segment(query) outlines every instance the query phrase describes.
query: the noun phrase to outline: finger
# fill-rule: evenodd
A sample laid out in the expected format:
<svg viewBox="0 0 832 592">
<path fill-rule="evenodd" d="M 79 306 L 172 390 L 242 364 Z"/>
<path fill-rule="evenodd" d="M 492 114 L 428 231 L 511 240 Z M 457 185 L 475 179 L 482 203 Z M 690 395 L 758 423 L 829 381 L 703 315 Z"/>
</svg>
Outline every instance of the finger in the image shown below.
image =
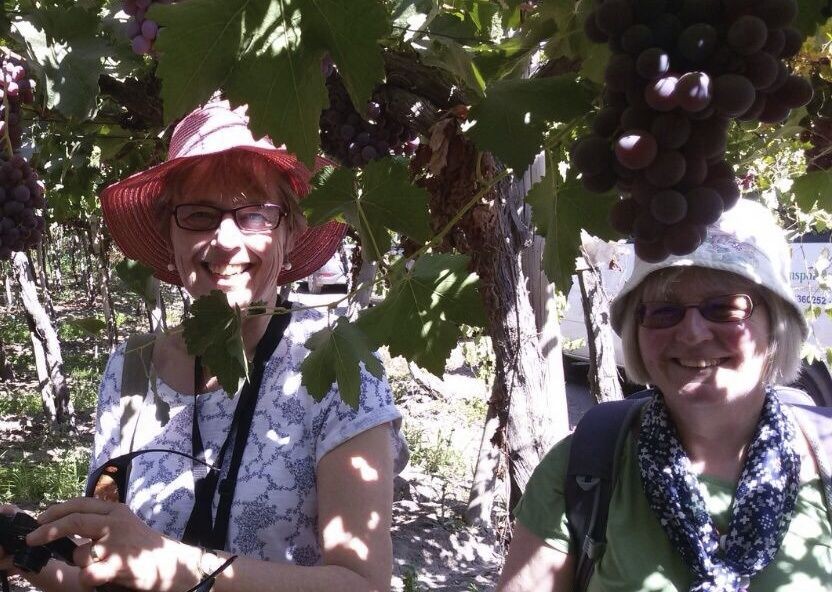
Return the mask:
<svg viewBox="0 0 832 592">
<path fill-rule="evenodd" d="M 11 504 L 0 504 L 0 514 L 13 515 L 21 511 L 17 507 Z"/>
<path fill-rule="evenodd" d="M 78 513 L 89 514 L 108 514 L 118 505 L 111 502 L 90 498 L 75 498 L 66 502 L 52 506 L 40 514 L 37 518 L 39 522 L 43 524 L 48 523 L 69 515 Z"/>
<path fill-rule="evenodd" d="M 101 586 L 114 580 L 123 567 L 123 560 L 117 555 L 110 555 L 100 561 L 92 563 L 79 571 L 79 582 L 84 586 L 94 587 Z"/>
<path fill-rule="evenodd" d="M 111 519 L 108 515 L 95 514 L 73 513 L 43 525 L 30 533 L 25 539 L 28 546 L 40 546 L 66 536 L 76 535 L 95 540 L 102 538 L 110 532 L 110 525 Z"/>
<path fill-rule="evenodd" d="M 82 568 L 86 567 L 94 563 L 102 561 L 108 554 L 101 543 L 90 542 L 86 544 L 80 545 L 76 548 L 73 554 L 73 563 Z"/>
</svg>

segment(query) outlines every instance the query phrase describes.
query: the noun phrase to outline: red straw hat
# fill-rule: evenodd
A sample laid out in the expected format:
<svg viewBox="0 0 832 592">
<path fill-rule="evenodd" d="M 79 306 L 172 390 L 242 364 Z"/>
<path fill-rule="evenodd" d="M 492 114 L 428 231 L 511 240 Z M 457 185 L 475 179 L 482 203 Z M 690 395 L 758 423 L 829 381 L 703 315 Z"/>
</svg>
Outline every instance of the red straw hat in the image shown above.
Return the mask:
<svg viewBox="0 0 832 592">
<path fill-rule="evenodd" d="M 176 127 L 172 135 L 167 158 L 165 162 L 106 187 L 100 195 L 103 217 L 112 237 L 127 257 L 137 260 L 153 269 L 156 277 L 171 284 L 182 285 L 179 273 L 168 268 L 172 260 L 167 238 L 162 235 L 158 218 L 154 213 L 153 203 L 162 195 L 168 173 L 188 159 L 235 150 L 245 150 L 265 157 L 285 175 L 294 192 L 301 198 L 309 192 L 310 171 L 284 148 L 277 149 L 267 137 L 256 141 L 248 127 L 248 119 L 243 110 L 231 110 L 228 102 L 213 102 L 188 114 Z M 278 275 L 278 284 L 285 284 L 307 276 L 322 266 L 336 251 L 346 231 L 346 225 L 335 222 L 329 222 L 322 225 L 308 228 L 295 242 L 293 250 L 287 254 L 286 261 L 290 265 Z M 324 159 L 317 158 L 316 168 L 330 163 Z"/>
</svg>

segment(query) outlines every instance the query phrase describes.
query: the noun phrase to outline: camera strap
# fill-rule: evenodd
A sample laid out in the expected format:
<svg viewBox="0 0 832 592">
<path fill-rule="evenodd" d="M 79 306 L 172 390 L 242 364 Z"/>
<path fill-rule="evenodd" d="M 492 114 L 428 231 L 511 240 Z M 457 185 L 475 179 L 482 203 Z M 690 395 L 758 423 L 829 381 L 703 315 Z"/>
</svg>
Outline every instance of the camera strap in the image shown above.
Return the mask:
<svg viewBox="0 0 832 592">
<path fill-rule="evenodd" d="M 265 333 L 258 344 L 250 367 L 249 376 L 241 390 L 229 431 L 210 470 L 204 465 L 195 463 L 193 469 L 195 488 L 195 502 L 182 539 L 184 543 L 219 550 L 224 549 L 228 531 L 231 508 L 243 455 L 250 430 L 266 364 L 273 354 L 291 319 L 291 313 L 273 315 Z M 198 423 L 198 395 L 195 395 L 192 422 L 192 440 L 193 456 L 205 462 L 205 451 Z M 195 394 L 202 378 L 202 362 L 197 356 L 194 368 Z M 230 464 L 225 478 L 220 480 L 225 457 L 230 447 L 232 451 Z M 219 490 L 219 500 L 215 521 L 213 515 L 213 499 Z M 286 302 L 281 305 L 286 308 L 291 308 L 291 303 Z"/>
</svg>

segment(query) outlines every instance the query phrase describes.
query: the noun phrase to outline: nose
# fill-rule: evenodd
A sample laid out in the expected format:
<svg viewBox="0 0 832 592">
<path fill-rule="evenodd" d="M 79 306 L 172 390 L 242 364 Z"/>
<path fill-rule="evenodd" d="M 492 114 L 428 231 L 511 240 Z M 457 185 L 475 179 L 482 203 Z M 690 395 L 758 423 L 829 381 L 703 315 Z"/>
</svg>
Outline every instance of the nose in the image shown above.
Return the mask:
<svg viewBox="0 0 832 592">
<path fill-rule="evenodd" d="M 223 216 L 218 227 L 215 232 L 215 237 L 214 242 L 219 246 L 223 248 L 230 249 L 236 248 L 242 243 L 243 237 L 242 233 L 235 221 L 232 213 L 226 212 Z"/>
<path fill-rule="evenodd" d="M 712 328 L 709 321 L 703 317 L 699 310 L 695 307 L 691 307 L 686 310 L 685 315 L 676 328 L 676 338 L 680 341 L 686 344 L 691 345 L 697 344 L 712 338 Z"/>
</svg>

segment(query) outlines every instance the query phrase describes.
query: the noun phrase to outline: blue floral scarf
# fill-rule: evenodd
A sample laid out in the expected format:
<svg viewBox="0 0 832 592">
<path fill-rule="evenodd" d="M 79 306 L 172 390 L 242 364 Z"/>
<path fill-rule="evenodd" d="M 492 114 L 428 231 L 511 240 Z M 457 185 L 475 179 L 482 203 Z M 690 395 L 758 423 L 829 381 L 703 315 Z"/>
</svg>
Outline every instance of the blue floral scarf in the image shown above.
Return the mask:
<svg viewBox="0 0 832 592">
<path fill-rule="evenodd" d="M 781 544 L 792 518 L 799 487 L 800 457 L 796 449 L 797 428 L 784 411 L 771 389 L 767 389 L 762 413 L 751 442 L 735 495 L 728 530 L 721 536 L 711 519 L 704 502 L 696 475 L 690 470 L 690 462 L 679 441 L 675 427 L 667 412 L 663 397 L 659 394 L 646 405 L 638 441 L 638 458 L 644 490 L 649 503 L 671 542 L 691 571 L 693 578 L 690 592 L 741 592 L 747 589 L 751 578 L 765 567 L 774 557 Z"/>
</svg>

